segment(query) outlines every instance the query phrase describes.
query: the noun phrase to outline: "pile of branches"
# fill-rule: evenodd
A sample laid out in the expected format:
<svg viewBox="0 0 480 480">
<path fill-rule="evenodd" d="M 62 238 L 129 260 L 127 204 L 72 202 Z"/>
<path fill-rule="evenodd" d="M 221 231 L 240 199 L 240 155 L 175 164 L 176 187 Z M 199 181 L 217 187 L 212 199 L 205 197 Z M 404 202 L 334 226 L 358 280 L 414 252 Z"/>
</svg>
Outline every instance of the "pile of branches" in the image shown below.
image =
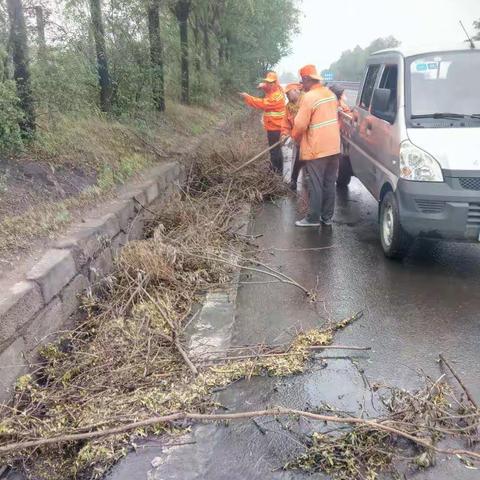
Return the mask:
<svg viewBox="0 0 480 480">
<path fill-rule="evenodd" d="M 304 437 L 300 437 L 306 448 L 306 452 L 287 464 L 285 468 L 326 474 L 337 480 L 376 480 L 381 472 L 389 472 L 396 478 L 403 478 L 397 470 L 396 466 L 401 465 L 412 470 L 425 469 L 435 465 L 437 454 L 455 455 L 469 468 L 476 468 L 474 462 L 480 462 L 480 454 L 471 449 L 480 442 L 478 427 L 480 423 L 480 411 L 469 402 L 457 397 L 454 391 L 443 376 L 435 382 L 427 379 L 426 387 L 415 393 L 392 387 L 376 387 L 380 399 L 385 413 L 374 421 L 357 419 L 354 423 L 345 418 L 346 427 L 331 429 L 326 427 L 311 434 L 305 443 Z M 458 446 L 460 442 L 466 443 L 471 450 L 446 448 L 446 445 Z"/>
<path fill-rule="evenodd" d="M 183 332 L 196 304 L 201 303 L 205 290 L 230 283 L 232 272 L 243 258 L 241 252 L 248 239 L 238 234 L 238 221 L 247 203 L 254 203 L 285 194 L 287 190 L 281 180 L 271 172 L 266 160 L 255 163 L 233 175 L 234 166 L 241 164 L 261 149 L 258 136 L 244 129 L 220 133 L 216 143 L 202 149 L 188 167 L 189 175 L 184 192 L 171 202 L 151 221 L 149 238 L 129 243 L 121 253 L 114 272 L 95 293 L 88 296 L 84 303 L 85 314 L 82 323 L 56 343 L 45 346 L 40 352 L 40 362 L 35 371 L 18 379 L 14 399 L 9 406 L 0 406 L 0 462 L 21 467 L 28 477 L 45 479 L 100 478 L 107 467 L 126 453 L 131 435 L 177 431 L 176 427 L 162 424 L 96 440 L 43 445 L 33 450 L 1 451 L 6 445 L 100 430 L 137 421 L 155 415 L 192 408 L 202 412 L 209 404 L 208 395 L 212 388 L 241 377 L 244 370 L 239 365 L 233 370 L 211 369 L 194 364 L 184 346 Z M 290 282 L 280 273 L 280 279 Z"/>
<path fill-rule="evenodd" d="M 246 203 L 255 203 L 284 194 L 288 191 L 279 178 L 271 173 L 266 162 L 255 163 L 233 175 L 232 171 L 259 150 L 256 136 L 236 128 L 234 135 L 222 134 L 219 143 L 201 152 L 189 167 L 189 178 L 184 192 L 153 219 L 147 239 L 130 243 L 121 253 L 114 272 L 96 293 L 85 298 L 83 322 L 57 342 L 43 348 L 37 370 L 18 379 L 14 399 L 10 405 L 0 407 L 0 463 L 21 468 L 28 478 L 56 480 L 101 478 L 109 467 L 128 452 L 135 438 L 148 435 L 173 434 L 184 429 L 187 421 L 210 421 L 243 419 L 264 416 L 293 416 L 350 426 L 350 431 L 326 432 L 324 428 L 311 435 L 304 454 L 287 467 L 327 473 L 339 479 L 374 479 L 378 472 L 391 468 L 397 453 L 416 446 L 415 463 L 431 464 L 435 452 L 461 455 L 467 463 L 478 454 L 462 450 L 447 450 L 436 446 L 443 438 L 458 435 L 476 441 L 476 428 L 480 420 L 477 410 L 467 406 L 441 381 L 434 382 L 424 391 L 415 395 L 393 389 L 385 402 L 386 415 L 374 420 L 279 408 L 257 412 L 217 414 L 210 393 L 236 380 L 262 374 L 285 376 L 304 372 L 314 352 L 331 347 L 336 332 L 361 316 L 357 315 L 340 323 L 298 334 L 289 345 L 252 346 L 191 356 L 184 344 L 184 331 L 205 291 L 231 282 L 233 270 L 240 268 L 262 273 L 298 289 L 311 299 L 312 293 L 297 281 L 242 252 L 249 238 L 239 234 L 238 220 Z"/>
</svg>

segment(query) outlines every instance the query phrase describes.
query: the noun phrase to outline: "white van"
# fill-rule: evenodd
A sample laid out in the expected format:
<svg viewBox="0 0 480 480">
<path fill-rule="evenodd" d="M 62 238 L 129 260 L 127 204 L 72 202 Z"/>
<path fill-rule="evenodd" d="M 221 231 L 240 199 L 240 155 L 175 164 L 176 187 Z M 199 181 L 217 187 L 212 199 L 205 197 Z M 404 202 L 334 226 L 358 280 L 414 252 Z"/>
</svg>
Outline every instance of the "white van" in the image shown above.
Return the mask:
<svg viewBox="0 0 480 480">
<path fill-rule="evenodd" d="M 342 114 L 342 145 L 344 156 L 339 177 L 344 185 L 348 183 L 349 175 L 354 174 L 379 202 L 380 237 L 385 254 L 389 257 L 401 257 L 406 254 L 413 238 L 420 236 L 454 240 L 479 241 L 480 231 L 480 45 L 461 44 L 427 50 L 398 48 L 380 51 L 370 56 L 352 116 Z"/>
</svg>

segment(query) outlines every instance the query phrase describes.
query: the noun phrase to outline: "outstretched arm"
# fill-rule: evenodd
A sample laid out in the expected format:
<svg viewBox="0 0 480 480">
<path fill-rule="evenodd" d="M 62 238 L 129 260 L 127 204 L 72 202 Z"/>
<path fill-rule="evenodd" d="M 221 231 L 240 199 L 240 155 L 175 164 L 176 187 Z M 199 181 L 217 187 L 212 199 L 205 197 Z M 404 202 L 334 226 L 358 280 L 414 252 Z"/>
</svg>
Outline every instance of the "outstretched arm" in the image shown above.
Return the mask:
<svg viewBox="0 0 480 480">
<path fill-rule="evenodd" d="M 251 107 L 265 111 L 274 111 L 281 110 L 284 106 L 284 97 L 282 92 L 276 92 L 276 93 L 263 98 L 257 97 L 252 96 L 246 93 L 242 93 L 241 95 L 244 99 L 245 103 Z"/>
<path fill-rule="evenodd" d="M 247 105 L 257 109 L 265 110 L 266 108 L 264 98 L 256 97 L 246 94 L 241 95 L 243 96 L 244 100 Z"/>
</svg>

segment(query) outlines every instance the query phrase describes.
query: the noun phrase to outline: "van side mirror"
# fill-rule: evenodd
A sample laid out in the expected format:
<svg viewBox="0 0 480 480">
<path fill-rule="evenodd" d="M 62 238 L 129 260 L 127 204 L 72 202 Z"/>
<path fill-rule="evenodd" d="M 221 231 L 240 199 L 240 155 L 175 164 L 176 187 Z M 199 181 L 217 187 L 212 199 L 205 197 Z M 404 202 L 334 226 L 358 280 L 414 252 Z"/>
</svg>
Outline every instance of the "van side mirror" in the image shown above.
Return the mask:
<svg viewBox="0 0 480 480">
<path fill-rule="evenodd" d="M 388 89 L 378 88 L 374 90 L 374 92 L 371 107 L 371 113 L 375 116 L 388 122 L 393 124 L 396 116 L 396 112 L 391 110 L 391 100 L 392 90 Z"/>
</svg>

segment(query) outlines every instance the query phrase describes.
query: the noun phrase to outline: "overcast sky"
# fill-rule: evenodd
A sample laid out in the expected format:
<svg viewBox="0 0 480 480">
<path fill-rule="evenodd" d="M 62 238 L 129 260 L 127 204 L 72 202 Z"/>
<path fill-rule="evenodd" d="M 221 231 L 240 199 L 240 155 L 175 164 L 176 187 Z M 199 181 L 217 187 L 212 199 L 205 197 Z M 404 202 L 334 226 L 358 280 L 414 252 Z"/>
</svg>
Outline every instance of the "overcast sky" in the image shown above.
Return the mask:
<svg viewBox="0 0 480 480">
<path fill-rule="evenodd" d="M 436 41 L 447 42 L 460 42 L 465 38 L 458 21 L 462 20 L 469 31 L 473 33 L 472 21 L 480 18 L 480 0 L 305 0 L 300 0 L 302 13 L 300 21 L 301 32 L 294 40 L 292 46 L 292 54 L 284 58 L 277 69 L 279 73 L 286 71 L 296 72 L 304 64 L 315 63 L 320 70 L 328 68 L 331 63 L 338 59 L 342 51 L 353 48 L 358 44 L 365 48 L 374 38 L 393 35 L 405 45 L 428 44 Z"/>
</svg>

